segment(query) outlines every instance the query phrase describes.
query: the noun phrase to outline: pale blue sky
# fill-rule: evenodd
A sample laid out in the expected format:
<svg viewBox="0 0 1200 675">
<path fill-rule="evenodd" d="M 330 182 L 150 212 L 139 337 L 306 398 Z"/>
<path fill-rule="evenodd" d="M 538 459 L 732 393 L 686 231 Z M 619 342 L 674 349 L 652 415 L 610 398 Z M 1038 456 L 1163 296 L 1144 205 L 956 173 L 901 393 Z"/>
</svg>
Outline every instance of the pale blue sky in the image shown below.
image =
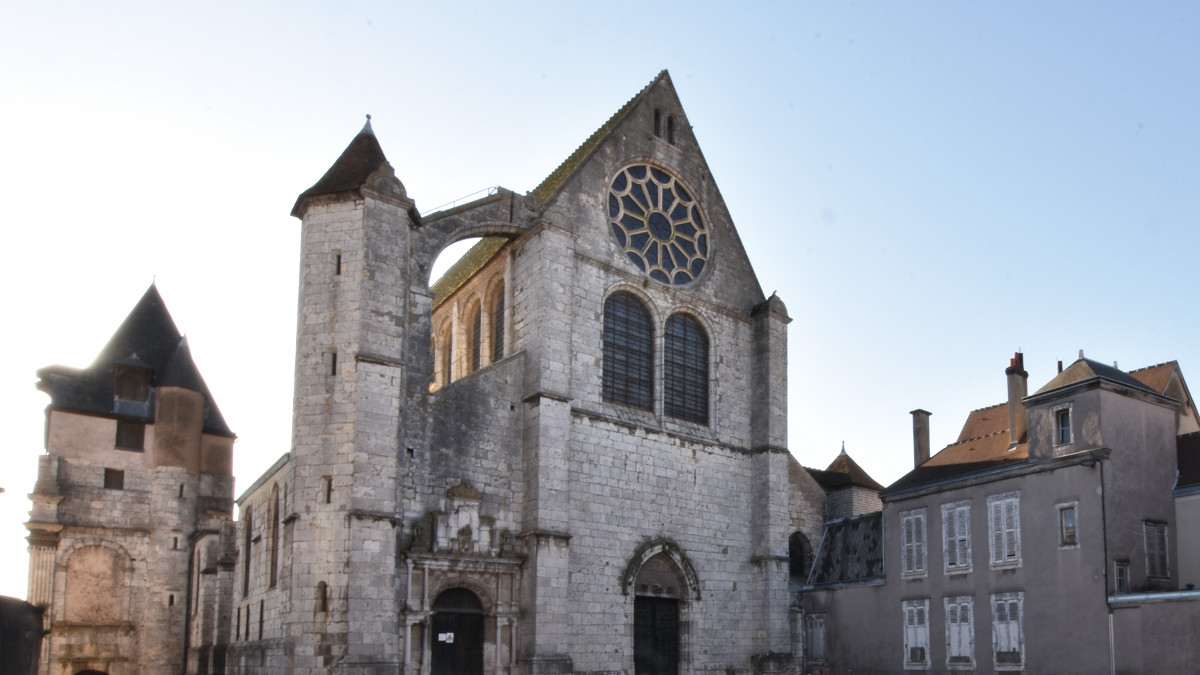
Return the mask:
<svg viewBox="0 0 1200 675">
<path fill-rule="evenodd" d="M 287 215 L 296 196 L 321 176 L 370 114 L 386 154 L 422 211 L 495 184 L 528 191 L 664 67 L 671 76 L 766 293 L 777 291 L 790 310 L 790 447 L 804 464 L 823 468 L 845 447 L 879 481 L 890 484 L 912 465 L 910 409 L 932 410 L 934 449 L 953 441 L 968 411 L 1004 400 L 1007 359 L 1021 347 L 1034 390 L 1078 352 L 1129 369 L 1178 358 L 1187 374 L 1200 373 L 1192 257 L 1199 235 L 1200 6 L 1193 3 L 1041 2 L 605 3 L 141 3 L 8 3 L 0 5 L 0 168 L 9 290 L 2 295 L 0 411 L 8 437 L 0 503 L 0 593 L 24 597 L 26 557 L 23 526 L 42 442 L 44 395 L 34 391 L 35 369 L 53 363 L 86 366 L 154 278 L 239 442 L 235 449 L 239 492 L 289 447 L 298 223 Z"/>
</svg>

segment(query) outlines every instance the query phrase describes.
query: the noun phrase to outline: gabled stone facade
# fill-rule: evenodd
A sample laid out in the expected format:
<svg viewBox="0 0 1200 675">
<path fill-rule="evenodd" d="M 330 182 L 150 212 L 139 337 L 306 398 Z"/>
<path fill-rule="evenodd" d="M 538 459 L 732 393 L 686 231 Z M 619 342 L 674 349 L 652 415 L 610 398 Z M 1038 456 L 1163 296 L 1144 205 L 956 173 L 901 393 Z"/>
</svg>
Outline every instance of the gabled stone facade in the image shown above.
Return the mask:
<svg viewBox="0 0 1200 675">
<path fill-rule="evenodd" d="M 789 599 L 789 537 L 815 538 L 824 516 L 824 495 L 786 448 L 786 310 L 779 298 L 764 296 L 665 71 L 609 120 L 535 190 L 524 197 L 503 189 L 473 202 L 423 217 L 388 163 L 368 123 L 322 180 L 299 198 L 293 213 L 301 220 L 302 257 L 293 450 L 239 499 L 243 512 L 229 673 L 416 673 L 783 672 L 795 666 L 796 635 Z M 445 246 L 467 237 L 485 237 L 479 248 L 431 290 L 429 267 Z M 647 340 L 631 347 L 625 331 L 643 331 Z"/>
</svg>

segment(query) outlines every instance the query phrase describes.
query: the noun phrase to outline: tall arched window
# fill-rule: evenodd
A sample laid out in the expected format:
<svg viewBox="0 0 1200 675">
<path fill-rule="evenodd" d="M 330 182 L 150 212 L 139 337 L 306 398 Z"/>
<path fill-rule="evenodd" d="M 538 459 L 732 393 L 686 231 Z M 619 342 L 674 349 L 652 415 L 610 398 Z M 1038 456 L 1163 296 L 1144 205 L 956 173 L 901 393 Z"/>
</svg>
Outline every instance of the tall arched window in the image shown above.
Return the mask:
<svg viewBox="0 0 1200 675">
<path fill-rule="evenodd" d="M 664 341 L 664 413 L 669 416 L 702 424 L 708 424 L 708 339 L 699 322 L 690 315 L 679 313 L 671 316 L 666 322 Z"/>
<path fill-rule="evenodd" d="M 493 292 L 492 310 L 493 314 L 492 333 L 492 362 L 501 360 L 504 355 L 505 304 L 503 283 L 499 283 Z"/>
<path fill-rule="evenodd" d="M 471 332 L 469 337 L 470 345 L 470 372 L 476 372 L 481 366 L 481 344 L 483 335 L 482 328 L 482 315 L 481 308 L 478 304 L 474 304 L 468 313 L 470 320 Z"/>
<path fill-rule="evenodd" d="M 650 315 L 642 303 L 630 293 L 619 292 L 612 295 L 606 300 L 604 309 L 603 344 L 603 400 L 646 409 L 653 409 L 653 333 Z"/>
</svg>

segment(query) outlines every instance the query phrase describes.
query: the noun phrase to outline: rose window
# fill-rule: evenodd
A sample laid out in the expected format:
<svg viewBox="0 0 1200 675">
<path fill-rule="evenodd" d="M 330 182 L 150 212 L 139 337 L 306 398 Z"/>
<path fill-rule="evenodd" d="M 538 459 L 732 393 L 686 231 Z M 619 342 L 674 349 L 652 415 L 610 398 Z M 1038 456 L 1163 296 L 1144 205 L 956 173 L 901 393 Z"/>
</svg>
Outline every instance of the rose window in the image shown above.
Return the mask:
<svg viewBox="0 0 1200 675">
<path fill-rule="evenodd" d="M 634 165 L 621 170 L 611 184 L 608 201 L 610 223 L 617 243 L 636 266 L 655 280 L 667 284 L 685 284 L 694 280 L 703 269 L 709 255 L 708 234 L 697 203 L 690 193 L 674 177 L 662 170 L 645 165 Z"/>
</svg>

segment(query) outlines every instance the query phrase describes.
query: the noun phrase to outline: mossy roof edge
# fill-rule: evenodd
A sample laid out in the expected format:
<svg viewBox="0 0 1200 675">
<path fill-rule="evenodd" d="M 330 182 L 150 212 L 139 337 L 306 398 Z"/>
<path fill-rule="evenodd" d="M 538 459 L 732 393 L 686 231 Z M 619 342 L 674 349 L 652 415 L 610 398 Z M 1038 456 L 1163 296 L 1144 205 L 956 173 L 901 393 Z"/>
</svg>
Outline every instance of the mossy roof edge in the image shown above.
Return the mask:
<svg viewBox="0 0 1200 675">
<path fill-rule="evenodd" d="M 651 87 L 668 76 L 668 71 L 664 69 L 636 95 L 627 102 L 615 113 L 532 191 L 533 197 L 540 203 L 544 203 L 565 183 L 567 179 L 583 161 L 600 143 L 607 135 L 626 115 Z"/>
</svg>

